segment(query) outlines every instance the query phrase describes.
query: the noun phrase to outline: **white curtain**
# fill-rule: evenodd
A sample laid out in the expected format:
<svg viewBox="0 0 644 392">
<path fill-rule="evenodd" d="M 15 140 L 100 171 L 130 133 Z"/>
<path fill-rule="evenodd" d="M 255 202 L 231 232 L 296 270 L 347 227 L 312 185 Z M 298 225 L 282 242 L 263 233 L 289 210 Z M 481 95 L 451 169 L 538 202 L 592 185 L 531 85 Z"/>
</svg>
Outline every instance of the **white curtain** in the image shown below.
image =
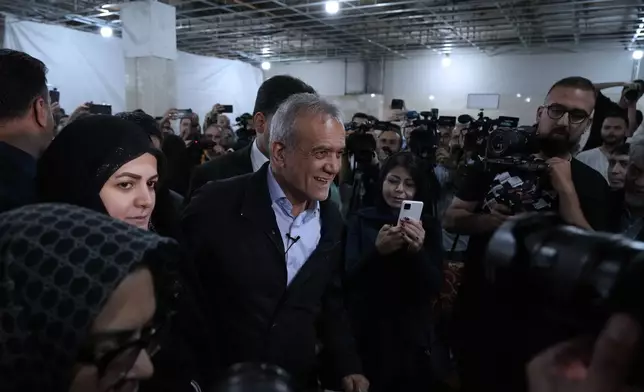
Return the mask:
<svg viewBox="0 0 644 392">
<path fill-rule="evenodd" d="M 190 108 L 200 115 L 202 123 L 205 114 L 211 110 L 213 105 L 218 103 L 224 105 L 233 105 L 233 114 L 228 114 L 232 122 L 236 117 L 246 112 L 252 113 L 257 90 L 263 81 L 263 74 L 261 70 L 249 64 L 239 61 L 200 56 L 179 51 L 176 63 L 176 71 L 177 101 L 180 109 Z"/>
<path fill-rule="evenodd" d="M 25 52 L 43 61 L 49 69 L 48 83 L 60 91 L 61 106 L 69 113 L 82 103 L 88 101 L 111 104 L 114 113 L 126 110 L 125 87 L 126 70 L 121 39 L 115 38 L 106 39 L 97 34 L 86 33 L 63 27 L 19 20 L 7 14 L 5 25 L 4 47 Z M 180 109 L 190 108 L 200 115 L 202 123 L 206 113 L 217 103 L 233 105 L 234 113 L 229 115 L 232 121 L 243 112 L 252 112 L 257 91 L 263 80 L 263 74 L 261 70 L 249 64 L 234 60 L 227 60 L 179 52 L 175 63 L 177 94 L 176 107 Z M 156 117 L 164 113 L 150 113 Z"/>
<path fill-rule="evenodd" d="M 112 105 L 113 113 L 125 110 L 125 63 L 120 39 L 106 39 L 97 34 L 92 34 L 57 26 L 19 20 L 12 16 L 7 15 L 5 22 L 4 47 L 25 52 L 45 63 L 49 70 L 47 75 L 48 83 L 60 91 L 60 105 L 69 114 L 82 103 L 90 101 Z"/>
</svg>

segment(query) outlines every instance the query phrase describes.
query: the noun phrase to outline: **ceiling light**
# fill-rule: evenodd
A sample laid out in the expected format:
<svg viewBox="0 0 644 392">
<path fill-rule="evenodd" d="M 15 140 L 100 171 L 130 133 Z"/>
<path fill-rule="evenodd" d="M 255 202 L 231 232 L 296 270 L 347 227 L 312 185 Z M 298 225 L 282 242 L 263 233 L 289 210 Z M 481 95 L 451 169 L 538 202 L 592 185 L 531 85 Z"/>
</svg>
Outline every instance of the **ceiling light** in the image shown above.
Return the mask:
<svg viewBox="0 0 644 392">
<path fill-rule="evenodd" d="M 441 62 L 442 66 L 445 67 L 449 67 L 451 64 L 451 57 L 450 59 L 449 54 L 445 54 Z"/>
<path fill-rule="evenodd" d="M 432 101 L 436 98 L 432 95 L 430 95 L 429 98 L 429 100 L 433 100 Z"/>
<path fill-rule="evenodd" d="M 644 56 L 644 52 L 641 50 L 635 50 L 632 54 L 632 58 L 636 60 L 639 60 L 643 58 Z"/>
<path fill-rule="evenodd" d="M 370 98 L 374 98 L 375 96 L 375 94 L 373 93 L 369 95 L 372 97 Z"/>
<path fill-rule="evenodd" d="M 529 97 L 528 96 L 525 100 L 525 102 L 530 103 L 531 102 L 531 98 Z"/>
<path fill-rule="evenodd" d="M 264 70 L 270 70 L 271 67 L 271 63 L 269 62 L 262 62 L 261 64 L 261 68 Z"/>
<path fill-rule="evenodd" d="M 640 23 L 638 27 L 641 29 L 643 29 L 644 27 L 644 23 Z"/>
<path fill-rule="evenodd" d="M 262 50 L 263 55 L 264 54 L 268 54 L 270 52 L 270 48 L 266 47 L 265 46 Z"/>
<path fill-rule="evenodd" d="M 340 6 L 338 1 L 327 1 L 325 5 L 325 9 L 328 14 L 334 14 L 338 13 L 339 9 Z"/>
<path fill-rule="evenodd" d="M 517 93 L 516 96 L 517 98 L 521 98 L 521 94 L 519 93 Z"/>
<path fill-rule="evenodd" d="M 636 35 L 642 35 L 642 29 L 640 28 L 639 27 L 636 31 Z"/>
<path fill-rule="evenodd" d="M 113 29 L 112 28 L 107 26 L 104 26 L 100 28 L 100 33 L 102 37 L 107 38 L 112 37 L 113 33 Z"/>
</svg>

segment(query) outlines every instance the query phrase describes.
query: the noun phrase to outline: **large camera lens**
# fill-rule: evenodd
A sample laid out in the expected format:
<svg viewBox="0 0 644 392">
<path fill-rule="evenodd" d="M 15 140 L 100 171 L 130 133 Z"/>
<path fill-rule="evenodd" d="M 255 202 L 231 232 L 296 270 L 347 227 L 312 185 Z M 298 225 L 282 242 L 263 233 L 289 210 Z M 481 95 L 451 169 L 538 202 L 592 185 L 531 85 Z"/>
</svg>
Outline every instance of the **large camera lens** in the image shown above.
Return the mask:
<svg viewBox="0 0 644 392">
<path fill-rule="evenodd" d="M 629 240 L 619 235 L 589 232 L 570 226 L 564 226 L 556 215 L 532 213 L 510 219 L 493 236 L 488 245 L 486 265 L 488 278 L 502 298 L 524 309 L 531 309 L 535 317 L 546 318 L 552 323 L 575 333 L 593 332 L 599 329 L 610 314 L 617 311 L 624 311 L 638 318 L 642 316 L 644 292 L 644 243 Z"/>
</svg>

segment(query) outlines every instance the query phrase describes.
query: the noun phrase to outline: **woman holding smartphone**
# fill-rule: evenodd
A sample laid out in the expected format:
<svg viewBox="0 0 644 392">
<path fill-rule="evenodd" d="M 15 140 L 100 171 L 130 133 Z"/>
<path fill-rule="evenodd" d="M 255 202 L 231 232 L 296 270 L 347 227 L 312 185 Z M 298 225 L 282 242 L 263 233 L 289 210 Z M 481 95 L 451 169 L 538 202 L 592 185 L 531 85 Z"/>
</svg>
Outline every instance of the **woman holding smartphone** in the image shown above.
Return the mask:
<svg viewBox="0 0 644 392">
<path fill-rule="evenodd" d="M 366 376 L 371 382 L 370 392 L 428 390 L 431 384 L 430 342 L 432 300 L 440 291 L 442 280 L 442 266 L 443 252 L 440 222 L 434 217 L 424 213 L 418 220 L 411 218 L 398 220 L 404 200 L 412 200 L 426 203 L 431 200 L 428 174 L 423 165 L 412 153 L 405 152 L 390 156 L 381 169 L 376 206 L 360 210 L 348 222 L 345 252 L 348 299 L 348 306 Z"/>
</svg>

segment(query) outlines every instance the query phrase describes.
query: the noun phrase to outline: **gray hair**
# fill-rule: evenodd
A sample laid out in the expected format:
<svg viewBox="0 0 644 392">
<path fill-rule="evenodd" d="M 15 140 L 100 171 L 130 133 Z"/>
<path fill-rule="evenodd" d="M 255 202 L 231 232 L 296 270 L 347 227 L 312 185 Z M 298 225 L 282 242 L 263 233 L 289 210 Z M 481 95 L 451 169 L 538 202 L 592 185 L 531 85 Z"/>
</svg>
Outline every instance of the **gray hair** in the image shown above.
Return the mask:
<svg viewBox="0 0 644 392">
<path fill-rule="evenodd" d="M 632 138 L 629 149 L 629 161 L 635 163 L 639 167 L 644 167 L 644 137 L 636 137 L 638 136 Z"/>
<path fill-rule="evenodd" d="M 277 142 L 284 144 L 289 148 L 293 147 L 295 143 L 295 123 L 298 116 L 304 113 L 309 114 L 317 114 L 328 115 L 341 124 L 343 123 L 341 111 L 336 105 L 315 94 L 307 93 L 299 93 L 291 96 L 279 106 L 270 123 L 270 144 Z"/>
</svg>

